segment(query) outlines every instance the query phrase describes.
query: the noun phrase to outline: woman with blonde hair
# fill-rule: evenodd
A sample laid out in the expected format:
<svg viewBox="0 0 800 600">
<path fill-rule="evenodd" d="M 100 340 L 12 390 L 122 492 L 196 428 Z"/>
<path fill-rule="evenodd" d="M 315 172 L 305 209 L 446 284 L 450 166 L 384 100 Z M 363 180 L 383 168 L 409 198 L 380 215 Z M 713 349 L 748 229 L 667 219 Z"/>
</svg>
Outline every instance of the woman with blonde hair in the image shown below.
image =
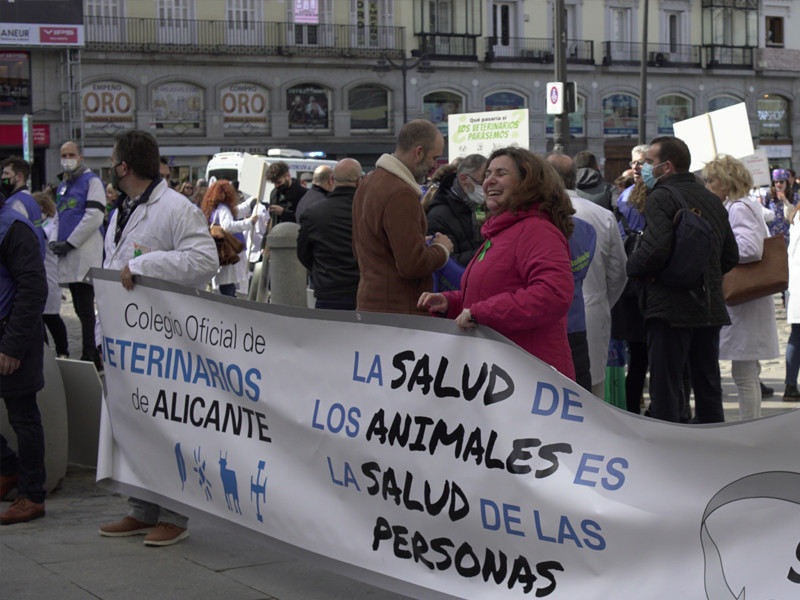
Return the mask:
<svg viewBox="0 0 800 600">
<path fill-rule="evenodd" d="M 213 224 L 219 225 L 245 244 L 245 237 L 243 232 L 249 229 L 256 216 L 246 219 L 237 220 L 237 210 L 238 198 L 235 188 L 228 180 L 218 180 L 209 187 L 203 199 L 201 208 L 209 223 L 209 227 Z M 212 285 L 218 288 L 220 294 L 235 297 L 237 284 L 242 281 L 246 281 L 248 277 L 246 249 L 239 254 L 239 261 L 230 265 L 222 265 L 213 280 Z"/>
<path fill-rule="evenodd" d="M 727 308 L 732 324 L 721 328 L 719 360 L 731 360 L 731 373 L 737 388 L 740 420 L 760 417 L 762 393 L 759 381 L 760 365 L 758 360 L 775 358 L 780 355 L 778 344 L 773 297 L 767 296 Z M 749 192 L 753 185 L 752 176 L 742 162 L 728 155 L 719 155 L 703 169 L 707 189 L 720 198 L 728 212 L 729 221 L 738 246 L 740 264 L 761 261 L 764 245 L 764 239 L 770 235 L 759 203 L 749 198 Z"/>
<path fill-rule="evenodd" d="M 567 334 L 567 313 L 573 297 L 574 283 L 568 239 L 574 228 L 572 216 L 575 212 L 558 174 L 548 163 L 525 148 L 509 147 L 495 150 L 488 160 L 482 187 L 490 215 L 480 230 L 485 241 L 465 270 L 459 291 L 440 293 L 423 293 L 418 300 L 418 307 L 428 309 L 433 315 L 452 317 L 461 329 L 473 329 L 479 324 L 492 328 L 574 381 L 575 372 Z"/>
</svg>

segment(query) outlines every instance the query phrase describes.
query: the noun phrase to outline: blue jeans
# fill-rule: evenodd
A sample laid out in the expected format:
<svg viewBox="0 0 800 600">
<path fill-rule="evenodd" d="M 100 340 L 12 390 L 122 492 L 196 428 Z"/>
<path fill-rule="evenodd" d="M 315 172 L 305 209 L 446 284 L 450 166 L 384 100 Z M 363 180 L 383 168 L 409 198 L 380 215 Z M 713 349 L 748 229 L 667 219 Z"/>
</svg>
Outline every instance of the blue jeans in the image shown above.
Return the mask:
<svg viewBox="0 0 800 600">
<path fill-rule="evenodd" d="M 791 332 L 786 346 L 785 367 L 785 384 L 796 386 L 800 369 L 800 324 L 791 324 Z"/>
<path fill-rule="evenodd" d="M 9 422 L 17 437 L 17 453 L 10 447 L 5 437 L 0 435 L 0 472 L 4 475 L 10 475 L 17 472 L 19 477 L 17 485 L 19 497 L 28 499 L 36 503 L 43 503 L 47 492 L 44 487 L 46 476 L 44 457 L 44 435 L 35 392 L 23 395 L 6 397 L 4 398 L 8 414 Z"/>
</svg>

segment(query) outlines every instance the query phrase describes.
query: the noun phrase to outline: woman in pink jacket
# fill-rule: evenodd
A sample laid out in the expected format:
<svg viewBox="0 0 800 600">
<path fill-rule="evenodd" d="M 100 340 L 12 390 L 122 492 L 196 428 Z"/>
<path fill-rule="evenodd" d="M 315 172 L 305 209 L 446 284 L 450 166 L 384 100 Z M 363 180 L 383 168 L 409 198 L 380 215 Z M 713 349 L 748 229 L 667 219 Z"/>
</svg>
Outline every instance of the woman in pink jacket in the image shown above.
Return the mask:
<svg viewBox="0 0 800 600">
<path fill-rule="evenodd" d="M 496 150 L 490 157 L 483 184 L 487 207 L 491 215 L 481 229 L 485 242 L 465 270 L 459 291 L 440 293 L 422 293 L 417 304 L 435 315 L 453 318 L 461 329 L 472 329 L 481 324 L 493 329 L 573 380 L 575 376 L 567 334 L 567 312 L 573 297 L 573 280 L 568 240 L 573 228 L 572 215 L 574 210 L 557 173 L 542 159 L 524 148 L 511 147 Z"/>
</svg>

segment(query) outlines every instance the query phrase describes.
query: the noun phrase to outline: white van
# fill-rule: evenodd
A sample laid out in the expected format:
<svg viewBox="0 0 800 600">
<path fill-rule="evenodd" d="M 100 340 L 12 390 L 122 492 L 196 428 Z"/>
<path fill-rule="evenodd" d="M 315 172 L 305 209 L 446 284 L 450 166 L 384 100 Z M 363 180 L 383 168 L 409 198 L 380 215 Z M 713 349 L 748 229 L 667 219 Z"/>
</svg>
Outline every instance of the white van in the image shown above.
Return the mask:
<svg viewBox="0 0 800 600">
<path fill-rule="evenodd" d="M 215 154 L 209 162 L 206 171 L 206 179 L 210 182 L 212 177 L 216 179 L 226 179 L 230 181 L 239 181 L 240 190 L 247 195 L 259 195 L 262 202 L 268 202 L 270 194 L 273 188 L 271 182 L 264 180 L 263 173 L 270 164 L 281 161 L 286 163 L 293 179 L 298 178 L 305 173 L 312 173 L 318 167 L 322 165 L 334 166 L 337 161 L 306 157 L 299 150 L 287 149 L 269 149 L 267 155 L 254 155 L 238 152 L 227 152 Z"/>
</svg>

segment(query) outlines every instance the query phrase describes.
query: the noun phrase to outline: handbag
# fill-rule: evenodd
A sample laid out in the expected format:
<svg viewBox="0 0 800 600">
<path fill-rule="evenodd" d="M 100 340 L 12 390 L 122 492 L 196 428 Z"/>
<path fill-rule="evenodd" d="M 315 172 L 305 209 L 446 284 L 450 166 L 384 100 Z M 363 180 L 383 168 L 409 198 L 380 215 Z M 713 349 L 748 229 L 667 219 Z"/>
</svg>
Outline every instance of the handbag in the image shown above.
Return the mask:
<svg viewBox="0 0 800 600">
<path fill-rule="evenodd" d="M 722 288 L 726 304 L 730 306 L 735 306 L 762 297 L 785 291 L 788 287 L 789 274 L 788 267 L 788 254 L 784 236 L 781 234 L 765 238 L 761 261 L 739 264 L 723 276 Z"/>
<path fill-rule="evenodd" d="M 219 261 L 220 266 L 236 264 L 240 259 L 239 253 L 245 248 L 245 244 L 219 225 L 213 224 L 210 228 L 210 233 L 216 244 Z"/>
<path fill-rule="evenodd" d="M 209 232 L 215 242 L 220 266 L 230 265 L 238 263 L 240 259 L 239 253 L 243 251 L 246 245 L 245 243 L 216 223 L 217 209 L 213 213 L 214 221 L 210 226 Z"/>
</svg>

